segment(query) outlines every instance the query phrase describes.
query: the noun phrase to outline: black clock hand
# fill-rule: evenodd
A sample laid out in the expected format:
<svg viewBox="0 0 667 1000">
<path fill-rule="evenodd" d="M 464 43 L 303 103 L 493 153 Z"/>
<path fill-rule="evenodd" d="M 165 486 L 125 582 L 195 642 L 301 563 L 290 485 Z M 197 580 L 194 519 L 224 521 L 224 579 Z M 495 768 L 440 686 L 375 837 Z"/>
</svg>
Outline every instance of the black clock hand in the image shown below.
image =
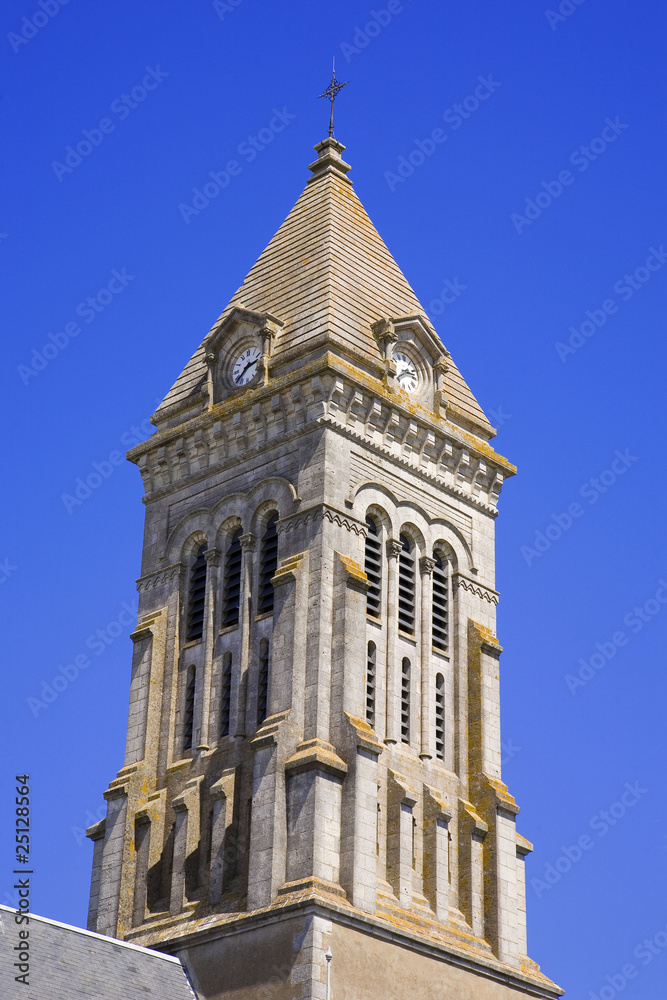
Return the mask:
<svg viewBox="0 0 667 1000">
<path fill-rule="evenodd" d="M 243 377 L 243 376 L 248 369 L 257 363 L 258 359 L 256 358 L 248 363 L 239 374 L 239 378 Z"/>
</svg>

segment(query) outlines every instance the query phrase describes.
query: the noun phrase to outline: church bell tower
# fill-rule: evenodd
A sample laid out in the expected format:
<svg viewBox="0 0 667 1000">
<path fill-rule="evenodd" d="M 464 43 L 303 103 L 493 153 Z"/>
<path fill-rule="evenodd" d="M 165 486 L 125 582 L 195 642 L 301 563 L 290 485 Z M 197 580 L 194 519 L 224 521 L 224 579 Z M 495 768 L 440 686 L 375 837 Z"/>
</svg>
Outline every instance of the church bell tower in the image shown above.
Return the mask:
<svg viewBox="0 0 667 1000">
<path fill-rule="evenodd" d="M 517 804 L 500 777 L 499 646 L 495 629 L 494 526 L 501 484 L 516 471 L 488 442 L 496 434 L 353 190 L 342 144 L 331 136 L 319 144 L 305 190 L 152 418 L 158 431 L 128 454 L 144 479 L 146 511 L 125 762 L 106 792 L 107 817 L 87 832 L 94 843 L 89 929 L 181 956 L 201 1000 L 401 1000 L 555 998 L 563 992 L 527 957 L 524 860 L 532 845 L 516 831 Z"/>
</svg>

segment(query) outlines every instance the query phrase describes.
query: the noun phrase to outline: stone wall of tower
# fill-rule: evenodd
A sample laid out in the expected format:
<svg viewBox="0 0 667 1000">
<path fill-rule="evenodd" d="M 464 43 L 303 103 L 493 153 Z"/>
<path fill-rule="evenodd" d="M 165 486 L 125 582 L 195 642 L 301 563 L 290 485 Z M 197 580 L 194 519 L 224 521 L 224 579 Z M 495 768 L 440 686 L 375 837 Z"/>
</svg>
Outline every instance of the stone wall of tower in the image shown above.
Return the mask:
<svg viewBox="0 0 667 1000">
<path fill-rule="evenodd" d="M 108 817 L 88 832 L 95 844 L 89 927 L 181 955 L 205 1000 L 233 993 L 240 1000 L 323 1000 L 330 946 L 353 957 L 333 972 L 337 1000 L 377 995 L 403 1000 L 411 982 L 415 996 L 445 996 L 452 990 L 496 1000 L 520 993 L 553 998 L 560 992 L 526 956 L 524 858 L 532 846 L 515 832 L 516 805 L 500 777 L 499 646 L 495 634 L 494 525 L 501 482 L 516 470 L 489 446 L 492 429 L 351 189 L 340 143 L 331 138 L 320 144 L 312 176 L 296 205 L 157 411 L 155 436 L 129 453 L 145 485 L 146 520 L 124 765 L 107 790 Z M 256 349 L 256 371 L 246 386 L 234 382 L 233 365 L 251 345 Z M 402 388 L 396 361 L 406 351 L 415 367 L 412 395 Z M 371 963 L 363 981 L 357 966 L 363 953 Z M 365 571 L 371 535 L 376 569 Z"/>
<path fill-rule="evenodd" d="M 480 956 L 523 969 L 519 941 L 526 941 L 519 864 L 515 826 L 517 808 L 501 781 L 493 545 L 494 516 L 493 472 L 480 490 L 473 462 L 460 474 L 462 443 L 443 444 L 437 469 L 418 446 L 423 430 L 401 416 L 382 441 L 369 423 L 365 441 L 339 405 L 347 387 L 331 372 L 301 384 L 301 407 L 286 418 L 278 441 L 266 434 L 245 457 L 185 470 L 183 477 L 159 483 L 158 449 L 145 466 L 148 506 L 125 766 L 110 787 L 106 830 L 94 829 L 100 894 L 91 910 L 91 928 L 156 943 L 211 914 L 240 914 L 273 906 L 306 891 L 349 902 L 359 913 L 396 922 L 412 932 L 425 925 L 453 947 L 478 949 Z M 277 511 L 279 544 L 273 615 L 256 616 L 262 526 L 271 511 Z M 413 638 L 399 630 L 396 605 L 397 543 L 407 533 L 414 544 L 415 622 Z M 220 628 L 228 537 L 241 529 L 244 596 L 238 626 Z M 434 551 L 449 562 L 450 642 L 446 652 L 431 648 L 432 568 Z M 184 641 L 189 575 L 194 553 L 205 543 L 208 580 L 203 636 L 199 642 Z M 378 522 L 383 566 L 380 618 L 367 616 L 364 556 L 368 514 Z M 257 722 L 258 647 L 262 637 L 271 642 L 268 718 Z M 368 641 L 375 642 L 377 657 L 374 725 L 366 721 L 365 667 Z M 197 669 L 192 748 L 183 749 L 185 682 L 192 665 Z M 401 739 L 400 666 L 405 657 L 412 665 L 409 739 Z M 229 735 L 219 737 L 223 659 L 232 652 Z M 444 751 L 435 753 L 435 675 L 444 674 Z M 413 447 L 394 446 L 411 429 Z M 368 409 L 389 403 L 368 397 Z M 177 447 L 191 456 L 187 437 Z"/>
</svg>

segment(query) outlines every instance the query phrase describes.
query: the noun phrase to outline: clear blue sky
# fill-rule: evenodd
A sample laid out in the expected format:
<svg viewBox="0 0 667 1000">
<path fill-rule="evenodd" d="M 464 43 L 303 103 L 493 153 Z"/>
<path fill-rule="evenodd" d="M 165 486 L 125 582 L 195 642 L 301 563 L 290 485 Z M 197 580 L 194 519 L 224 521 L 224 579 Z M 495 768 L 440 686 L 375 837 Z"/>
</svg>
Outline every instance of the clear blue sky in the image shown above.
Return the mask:
<svg viewBox="0 0 667 1000">
<path fill-rule="evenodd" d="M 35 910 L 79 925 L 85 921 L 92 850 L 80 831 L 101 814 L 102 792 L 122 763 L 131 649 L 124 602 L 133 606 L 143 524 L 139 471 L 112 453 L 124 453 L 299 195 L 328 120 L 323 91 L 335 52 L 339 77 L 350 82 L 337 102 L 337 135 L 345 144 L 357 192 L 498 431 L 497 448 L 520 467 L 501 495 L 497 541 L 505 779 L 521 805 L 520 831 L 537 845 L 528 872 L 529 951 L 572 996 L 656 1000 L 667 979 L 665 732 L 665 581 L 664 316 L 667 297 L 664 64 L 667 10 L 655 0 L 568 0 L 549 17 L 547 0 L 510 3 L 430 0 L 281 4 L 192 0 L 65 4 L 52 16 L 40 16 L 38 0 L 10 0 L 0 12 L 4 133 L 2 210 L 4 467 L 0 540 L 3 670 L 0 899 L 10 888 L 12 775 L 28 770 L 34 787 Z M 58 673 L 86 653 L 91 663 L 35 716 L 29 704 Z M 196 215 L 182 208 L 233 159 L 240 166 Z M 96 469 L 101 482 L 78 504 L 63 499 Z M 630 963 L 635 971 L 621 990 L 622 968 Z"/>
</svg>

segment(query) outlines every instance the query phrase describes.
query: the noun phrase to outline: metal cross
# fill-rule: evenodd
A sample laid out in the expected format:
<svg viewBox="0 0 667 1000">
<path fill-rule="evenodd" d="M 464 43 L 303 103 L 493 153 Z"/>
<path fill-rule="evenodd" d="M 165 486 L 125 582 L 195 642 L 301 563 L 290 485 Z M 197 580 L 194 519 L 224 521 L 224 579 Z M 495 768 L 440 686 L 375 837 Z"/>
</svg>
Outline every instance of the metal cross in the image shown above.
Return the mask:
<svg viewBox="0 0 667 1000">
<path fill-rule="evenodd" d="M 329 98 L 331 105 L 329 129 L 328 136 L 333 138 L 333 118 L 334 100 L 342 88 L 347 85 L 347 82 L 340 82 L 335 79 L 335 58 L 334 56 L 333 64 L 332 79 L 327 89 L 317 99 L 325 97 Z"/>
</svg>

